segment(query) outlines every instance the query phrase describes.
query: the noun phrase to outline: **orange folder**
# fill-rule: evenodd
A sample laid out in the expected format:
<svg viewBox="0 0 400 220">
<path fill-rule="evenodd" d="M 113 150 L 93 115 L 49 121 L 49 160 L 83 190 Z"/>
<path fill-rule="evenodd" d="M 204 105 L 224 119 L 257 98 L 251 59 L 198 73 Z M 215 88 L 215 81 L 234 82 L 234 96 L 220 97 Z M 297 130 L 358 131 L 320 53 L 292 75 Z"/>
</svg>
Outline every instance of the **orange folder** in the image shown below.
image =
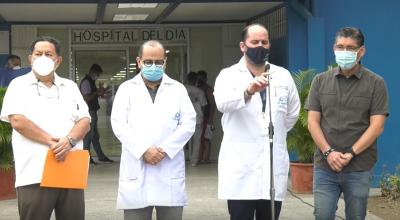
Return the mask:
<svg viewBox="0 0 400 220">
<path fill-rule="evenodd" d="M 55 158 L 54 153 L 50 150 L 48 150 L 43 174 L 42 179 L 40 186 L 45 187 L 63 188 L 78 189 L 85 189 L 87 185 L 87 181 L 89 168 L 89 154 L 87 150 L 82 150 L 70 151 L 66 158 L 63 162 L 58 162 Z"/>
</svg>

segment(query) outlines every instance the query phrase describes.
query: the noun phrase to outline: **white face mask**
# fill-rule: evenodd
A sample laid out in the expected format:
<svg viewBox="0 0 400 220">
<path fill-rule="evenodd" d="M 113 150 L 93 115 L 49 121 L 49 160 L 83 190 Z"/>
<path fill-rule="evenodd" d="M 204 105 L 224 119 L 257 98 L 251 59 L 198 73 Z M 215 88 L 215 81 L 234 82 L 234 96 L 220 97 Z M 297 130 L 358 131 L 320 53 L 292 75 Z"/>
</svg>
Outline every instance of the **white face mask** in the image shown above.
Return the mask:
<svg viewBox="0 0 400 220">
<path fill-rule="evenodd" d="M 34 59 L 32 64 L 32 68 L 34 71 L 36 73 L 41 76 L 46 76 L 50 74 L 55 68 L 55 62 L 51 59 L 45 56 L 41 56 L 41 57 Z"/>
</svg>

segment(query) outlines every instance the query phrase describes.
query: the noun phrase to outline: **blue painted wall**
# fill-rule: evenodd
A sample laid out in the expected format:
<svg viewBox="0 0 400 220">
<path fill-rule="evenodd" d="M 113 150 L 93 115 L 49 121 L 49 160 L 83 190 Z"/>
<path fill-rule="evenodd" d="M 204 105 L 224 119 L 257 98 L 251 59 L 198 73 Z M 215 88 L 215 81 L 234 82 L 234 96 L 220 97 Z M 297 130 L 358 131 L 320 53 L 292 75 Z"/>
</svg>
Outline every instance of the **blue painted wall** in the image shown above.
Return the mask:
<svg viewBox="0 0 400 220">
<path fill-rule="evenodd" d="M 305 19 L 299 14 L 289 5 L 287 8 L 288 30 L 288 36 L 287 34 L 288 40 L 288 64 L 287 68 L 292 72 L 302 70 L 308 68 L 308 62 L 307 49 L 308 45 L 307 30 L 307 20 Z"/>
<path fill-rule="evenodd" d="M 400 130 L 400 118 L 398 113 L 400 109 L 400 93 L 399 89 L 400 75 L 396 70 L 396 62 L 399 57 L 398 52 L 400 48 L 399 44 L 400 36 L 400 1 L 396 0 L 377 1 L 367 0 L 315 0 L 313 3 L 313 18 L 300 17 L 292 7 L 288 6 L 289 40 L 289 67 L 290 71 L 307 68 L 313 68 L 317 69 L 334 63 L 334 55 L 332 49 L 334 42 L 335 34 L 341 27 L 352 26 L 360 28 L 363 32 L 365 37 L 366 54 L 362 61 L 363 65 L 384 78 L 388 87 L 390 99 L 390 115 L 386 123 L 384 132 L 378 140 L 378 161 L 374 171 L 376 177 L 374 180 L 375 186 L 382 172 L 382 168 L 385 164 L 390 172 L 394 172 L 396 166 L 400 164 L 400 135 L 397 134 Z M 305 43 L 304 36 L 304 30 L 308 30 L 307 36 L 308 44 Z M 308 45 L 315 41 L 315 44 Z"/>
</svg>

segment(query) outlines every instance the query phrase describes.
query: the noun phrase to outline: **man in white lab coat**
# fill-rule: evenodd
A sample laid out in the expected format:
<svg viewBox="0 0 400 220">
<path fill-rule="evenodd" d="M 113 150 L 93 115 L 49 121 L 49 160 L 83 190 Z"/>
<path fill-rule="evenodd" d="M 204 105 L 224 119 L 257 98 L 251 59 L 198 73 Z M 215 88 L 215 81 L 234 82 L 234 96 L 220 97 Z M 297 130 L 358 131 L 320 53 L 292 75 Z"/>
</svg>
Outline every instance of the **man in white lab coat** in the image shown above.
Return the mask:
<svg viewBox="0 0 400 220">
<path fill-rule="evenodd" d="M 164 220 L 177 220 L 182 219 L 183 206 L 188 202 L 185 190 L 185 161 L 183 147 L 193 134 L 195 130 L 196 120 L 196 114 L 185 87 L 180 83 L 168 77 L 164 72 L 166 63 L 165 49 L 159 41 L 147 41 L 141 46 L 137 59 L 138 66 L 141 70 L 140 74 L 120 85 L 115 97 L 111 117 L 113 131 L 122 144 L 122 148 L 117 206 L 118 209 L 124 209 L 124 219 L 151 220 L 154 206 L 157 212 L 157 219 Z"/>
<path fill-rule="evenodd" d="M 286 136 L 297 120 L 300 108 L 300 103 L 296 87 L 290 73 L 284 68 L 268 63 L 268 59 L 270 44 L 266 28 L 259 24 L 253 24 L 246 27 L 243 31 L 240 46 L 243 56 L 237 64 L 222 70 L 216 80 L 214 94 L 218 110 L 223 113 L 222 124 L 224 134 L 219 155 L 218 172 L 219 177 L 218 188 L 218 199 L 227 199 L 229 213 L 232 220 L 253 220 L 255 214 L 257 220 L 270 219 L 271 212 L 270 195 L 270 150 L 268 140 L 269 109 L 267 86 L 270 86 L 271 98 L 272 121 L 275 127 L 273 140 L 274 168 L 274 177 L 276 193 L 275 200 L 275 214 L 277 220 L 279 216 L 282 202 L 285 197 L 289 166 L 288 153 L 286 143 Z M 265 74 L 267 63 L 270 67 L 269 71 L 270 77 L 269 83 Z"/>
</svg>

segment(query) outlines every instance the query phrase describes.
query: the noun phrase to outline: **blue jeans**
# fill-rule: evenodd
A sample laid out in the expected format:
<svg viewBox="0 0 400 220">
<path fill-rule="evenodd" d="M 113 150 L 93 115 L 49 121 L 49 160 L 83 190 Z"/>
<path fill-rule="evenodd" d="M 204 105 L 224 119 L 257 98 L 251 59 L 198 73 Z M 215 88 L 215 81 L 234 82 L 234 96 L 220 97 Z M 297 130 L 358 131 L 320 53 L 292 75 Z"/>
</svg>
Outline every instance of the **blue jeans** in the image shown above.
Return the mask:
<svg viewBox="0 0 400 220">
<path fill-rule="evenodd" d="M 372 178 L 372 171 L 348 172 L 341 172 L 337 173 L 333 171 L 314 167 L 314 178 L 313 182 L 314 200 L 314 214 L 316 220 L 333 220 L 335 217 L 335 213 L 337 209 L 337 205 L 340 194 L 344 193 L 345 211 L 346 219 L 357 220 L 361 220 L 365 219 L 370 186 Z"/>
</svg>

